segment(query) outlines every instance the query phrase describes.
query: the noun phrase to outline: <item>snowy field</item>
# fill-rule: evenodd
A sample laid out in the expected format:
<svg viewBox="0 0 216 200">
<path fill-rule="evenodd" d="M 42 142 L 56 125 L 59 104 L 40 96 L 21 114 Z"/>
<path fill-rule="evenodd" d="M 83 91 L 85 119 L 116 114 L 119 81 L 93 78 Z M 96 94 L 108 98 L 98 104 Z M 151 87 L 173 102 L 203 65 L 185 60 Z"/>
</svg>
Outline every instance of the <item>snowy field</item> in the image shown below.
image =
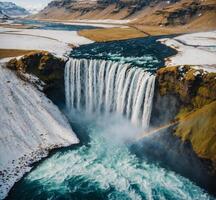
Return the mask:
<svg viewBox="0 0 216 200">
<path fill-rule="evenodd" d="M 120 20 L 108 19 L 92 20 L 84 19 L 82 20 L 73 20 L 71 21 L 78 22 L 90 23 L 105 24 L 114 24 L 119 25 L 126 24 L 133 21 L 134 20 L 136 19 L 130 20 Z"/>
<path fill-rule="evenodd" d="M 14 49 L 37 50 L 45 50 L 60 56 L 64 55 L 66 53 L 71 51 L 71 47 L 69 47 L 69 43 L 75 46 L 92 43 L 93 41 L 90 40 L 84 37 L 78 35 L 76 31 L 64 31 L 46 30 L 26 29 L 22 29 L 2 28 L 1 26 L 0 31 L 0 48 L 3 49 Z"/>
<path fill-rule="evenodd" d="M 216 72 L 216 31 L 212 31 L 210 32 L 204 32 L 188 34 L 182 35 L 171 39 L 171 38 L 160 39 L 159 41 L 177 50 L 178 54 L 174 56 L 169 58 L 165 64 L 169 66 L 174 65 L 198 65 L 199 68 L 202 68 L 209 72 L 212 71 Z"/>
<path fill-rule="evenodd" d="M 53 103 L 45 97 L 45 95 L 29 84 L 21 80 L 11 71 L 0 66 L 0 89 L 1 93 L 0 100 L 1 104 L 0 109 L 1 134 L 0 139 L 0 199 L 3 199 L 14 184 L 17 181 L 23 176 L 25 172 L 29 171 L 32 168 L 28 166 L 43 157 L 47 156 L 49 150 L 57 147 L 68 146 L 72 144 L 78 143 L 78 140 L 71 128 L 67 120 Z"/>
</svg>

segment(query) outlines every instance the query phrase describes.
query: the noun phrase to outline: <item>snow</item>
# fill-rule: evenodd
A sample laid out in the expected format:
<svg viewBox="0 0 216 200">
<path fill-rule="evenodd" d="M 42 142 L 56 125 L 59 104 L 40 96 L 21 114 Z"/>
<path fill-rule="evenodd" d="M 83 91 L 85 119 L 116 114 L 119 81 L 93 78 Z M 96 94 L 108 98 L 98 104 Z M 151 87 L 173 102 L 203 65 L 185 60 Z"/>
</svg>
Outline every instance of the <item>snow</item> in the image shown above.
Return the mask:
<svg viewBox="0 0 216 200">
<path fill-rule="evenodd" d="M 0 97 L 0 120 L 1 124 L 0 147 L 0 199 L 5 198 L 8 192 L 14 184 L 17 181 L 28 171 L 31 169 L 30 165 L 35 162 L 48 155 L 50 149 L 71 145 L 79 142 L 66 119 L 52 102 L 46 98 L 44 94 L 40 92 L 30 84 L 23 81 L 18 78 L 15 73 L 5 68 L 0 65 L 0 90 L 2 95 Z"/>
<path fill-rule="evenodd" d="M 77 35 L 79 34 L 75 31 L 62 31 L 48 30 L 26 29 L 22 29 L 2 28 L 1 26 L 0 31 L 0 48 L 5 49 L 15 49 L 38 50 L 45 50 L 57 55 L 60 56 L 64 55 L 66 53 L 71 51 L 71 46 L 70 48 L 68 44 L 72 44 L 76 46 L 77 46 L 94 42 L 84 37 Z"/>
<path fill-rule="evenodd" d="M 168 66 L 175 65 L 197 65 L 197 67 L 209 72 L 216 72 L 216 31 L 212 31 L 210 32 L 202 32 L 198 33 L 186 34 L 176 37 L 172 38 L 168 38 L 160 39 L 159 41 L 170 47 L 175 49 L 179 52 L 174 56 L 167 59 L 166 65 Z"/>
<path fill-rule="evenodd" d="M 216 31 L 211 31 L 213 32 L 201 32 L 189 34 L 182 35 L 177 37 L 174 38 L 178 40 L 179 40 L 187 44 L 188 45 L 192 45 L 209 46 L 216 46 Z"/>
<path fill-rule="evenodd" d="M 70 43 L 75 45 L 76 46 L 77 46 L 94 42 L 84 37 L 78 35 L 76 31 L 69 31 L 51 30 L 47 30 L 29 29 L 15 29 L 5 28 L 6 30 L 11 31 L 14 33 L 22 35 L 31 35 L 33 36 L 42 37 L 59 41 L 60 42 L 66 43 L 70 44 Z"/>
<path fill-rule="evenodd" d="M 50 52 L 56 55 L 60 56 L 64 54 L 66 52 L 68 52 L 72 49 L 67 45 L 65 44 L 55 40 L 46 38 L 30 36 L 25 35 L 9 34 L 1 34 L 0 37 L 0 48 L 3 49 L 14 49 L 33 50 L 45 50 Z"/>
<path fill-rule="evenodd" d="M 85 22 L 59 22 L 66 25 L 83 25 L 96 27 L 107 28 L 122 27 L 129 27 L 125 25 L 123 25 L 120 24 L 120 25 L 109 24 L 101 23 Z"/>
<path fill-rule="evenodd" d="M 11 17 L 14 16 L 18 16 L 27 15 L 30 13 L 27 10 L 21 7 L 16 5 L 15 3 L 11 2 L 0 2 L 0 11 L 1 9 L 4 13 L 5 14 Z"/>
<path fill-rule="evenodd" d="M 131 20 L 127 19 L 129 20 L 119 20 L 107 19 L 93 20 L 84 19 L 82 20 L 74 20 L 72 21 L 77 22 L 92 23 L 97 23 L 101 24 L 99 23 L 108 24 L 126 24 L 136 19 Z"/>
</svg>

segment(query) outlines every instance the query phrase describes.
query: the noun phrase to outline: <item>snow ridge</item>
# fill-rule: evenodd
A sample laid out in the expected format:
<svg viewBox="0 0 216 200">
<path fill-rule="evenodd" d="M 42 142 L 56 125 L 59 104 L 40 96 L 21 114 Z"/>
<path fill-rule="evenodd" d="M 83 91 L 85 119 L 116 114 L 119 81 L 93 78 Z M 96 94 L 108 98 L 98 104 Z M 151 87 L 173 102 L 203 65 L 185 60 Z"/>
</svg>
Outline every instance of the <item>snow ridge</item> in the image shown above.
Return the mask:
<svg viewBox="0 0 216 200">
<path fill-rule="evenodd" d="M 44 95 L 31 85 L 21 80 L 11 71 L 0 66 L 0 89 L 1 93 L 0 100 L 0 121 L 1 125 L 0 144 L 0 199 L 5 198 L 7 194 L 16 181 L 18 181 L 25 173 L 31 169 L 30 164 L 35 162 L 48 155 L 49 150 L 78 143 L 79 141 L 70 126 L 68 122 L 55 105 L 49 100 Z"/>
</svg>

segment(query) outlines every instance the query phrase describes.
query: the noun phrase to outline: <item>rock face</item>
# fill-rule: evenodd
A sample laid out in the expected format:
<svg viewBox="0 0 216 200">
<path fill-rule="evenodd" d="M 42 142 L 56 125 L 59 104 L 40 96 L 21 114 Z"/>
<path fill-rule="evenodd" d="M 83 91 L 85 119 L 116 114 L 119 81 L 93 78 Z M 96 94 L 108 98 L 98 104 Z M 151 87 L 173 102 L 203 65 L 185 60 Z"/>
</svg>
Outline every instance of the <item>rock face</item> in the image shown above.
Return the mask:
<svg viewBox="0 0 216 200">
<path fill-rule="evenodd" d="M 157 78 L 159 90 L 160 95 L 172 94 L 178 97 L 179 100 L 184 107 L 187 107 L 188 111 L 195 109 L 200 108 L 216 100 L 216 73 L 208 73 L 201 70 L 194 69 L 189 66 L 178 66 L 176 67 L 168 67 L 162 68 L 157 71 Z"/>
<path fill-rule="evenodd" d="M 211 160 L 215 166 L 216 160 L 216 122 L 216 73 L 208 73 L 201 70 L 197 70 L 189 66 L 179 66 L 175 67 L 168 67 L 162 68 L 157 71 L 157 77 L 156 81 L 157 89 L 155 96 L 155 105 L 153 109 L 153 114 L 157 114 L 158 119 L 164 119 L 159 122 L 153 119 L 151 123 L 155 124 L 166 123 L 172 119 L 179 120 L 179 122 L 174 132 L 174 133 L 184 141 L 188 141 L 190 142 L 195 153 L 201 158 Z M 170 105 L 163 108 L 164 101 Z M 165 112 L 168 116 L 163 118 Z"/>
<path fill-rule="evenodd" d="M 45 93 L 53 102 L 58 104 L 59 102 L 64 103 L 64 71 L 65 61 L 62 59 L 58 58 L 47 52 L 42 51 L 40 52 L 36 52 L 30 53 L 26 55 L 19 59 L 20 60 L 14 59 L 10 60 L 7 64 L 7 68 L 17 71 L 21 78 L 23 78 L 23 73 L 27 73 L 36 75 L 39 79 L 45 83 L 43 90 Z"/>
<path fill-rule="evenodd" d="M 11 16 L 17 16 L 15 17 L 20 16 L 27 15 L 30 13 L 27 10 L 11 2 L 0 2 L 0 13 L 1 11 L 4 15 Z"/>
<path fill-rule="evenodd" d="M 88 16 L 93 19 L 93 18 L 97 18 L 97 14 L 99 16 L 98 12 L 103 12 L 102 18 L 108 18 L 113 16 L 115 18 L 114 16 L 119 19 L 126 18 L 139 11 L 146 6 L 156 4 L 159 2 L 167 2 L 164 0 L 136 0 L 132 1 L 126 0 L 93 0 L 89 1 L 83 0 L 78 1 L 76 0 L 63 0 L 59 1 L 55 0 L 55 1 L 50 2 L 47 7 L 43 10 L 41 11 L 40 15 L 44 17 L 52 15 L 52 11 L 53 12 L 58 9 L 63 9 L 67 14 L 72 13 L 71 17 L 83 17 L 88 20 Z M 172 1 L 168 1 L 171 3 L 178 1 L 179 0 L 170 0 Z M 120 14 L 123 10 L 124 14 Z M 73 14 L 76 13 L 75 15 Z"/>
<path fill-rule="evenodd" d="M 205 29 L 210 29 L 215 28 L 216 25 L 214 19 L 216 16 L 216 2 L 213 0 L 168 0 L 170 1 L 162 0 L 135 0 L 131 1 L 127 0 L 93 0 L 89 1 L 83 0 L 80 1 L 76 0 L 61 0 L 59 1 L 55 0 L 48 4 L 48 6 L 42 10 L 39 14 L 35 15 L 34 18 L 41 18 L 67 20 L 73 20 L 82 19 L 86 20 L 93 19 L 95 20 L 100 19 L 126 19 L 133 20 L 130 24 L 141 30 L 146 31 L 142 26 L 154 26 L 169 27 L 187 25 L 196 29 L 200 29 L 205 27 Z"/>
</svg>

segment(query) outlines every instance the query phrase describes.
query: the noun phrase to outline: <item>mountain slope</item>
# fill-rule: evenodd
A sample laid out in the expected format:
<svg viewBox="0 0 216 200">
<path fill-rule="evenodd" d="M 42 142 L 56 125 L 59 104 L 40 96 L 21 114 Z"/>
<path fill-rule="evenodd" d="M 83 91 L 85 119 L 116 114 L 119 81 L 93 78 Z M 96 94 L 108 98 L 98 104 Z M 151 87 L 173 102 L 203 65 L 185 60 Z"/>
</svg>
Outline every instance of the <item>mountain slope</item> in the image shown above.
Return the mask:
<svg viewBox="0 0 216 200">
<path fill-rule="evenodd" d="M 56 0 L 58 1 L 53 1 L 50 3 L 48 5 L 45 9 L 40 12 L 38 16 L 43 17 L 56 17 L 60 17 L 59 13 L 61 13 L 64 15 L 62 17 L 72 18 L 79 17 L 77 18 L 89 19 L 87 18 L 94 19 L 104 19 L 108 18 L 115 19 L 122 19 L 130 17 L 132 15 L 143 8 L 143 7 L 151 5 L 160 2 L 161 0 L 136 0 L 132 1 L 126 0 L 90 0 L 92 1 L 83 0 L 77 1 L 79 0 L 59 0 L 61 1 Z M 171 0 L 170 3 L 172 2 L 176 2 L 176 0 Z M 162 0 L 164 3 L 165 1 Z"/>
<path fill-rule="evenodd" d="M 5 15 L 0 9 L 0 20 L 5 20 L 9 19 L 9 16 Z"/>
<path fill-rule="evenodd" d="M 199 30 L 211 30 L 216 28 L 216 23 L 214 19 L 216 18 L 216 1 L 212 0 L 173 0 L 169 1 L 161 0 L 136 0 L 132 1 L 126 0 L 93 0 L 89 1 L 85 0 L 77 1 L 79 0 L 62 0 L 58 1 L 53 1 L 45 8 L 32 18 L 41 19 L 68 20 L 75 20 L 80 19 L 85 20 L 94 19 L 92 20 L 113 19 L 117 20 L 122 19 L 126 19 L 130 21 L 130 25 L 142 31 L 146 31 L 146 26 L 148 26 L 147 32 L 154 35 L 155 32 L 160 32 L 165 34 L 194 31 Z M 169 29 L 174 27 L 178 29 L 174 31 Z M 148 27 L 152 27 L 150 31 Z M 164 32 L 164 26 L 166 30 Z"/>
<path fill-rule="evenodd" d="M 0 2 L 0 13 L 3 13 L 4 15 L 11 16 L 18 16 L 27 15 L 30 13 L 27 10 L 11 2 Z"/>
</svg>

